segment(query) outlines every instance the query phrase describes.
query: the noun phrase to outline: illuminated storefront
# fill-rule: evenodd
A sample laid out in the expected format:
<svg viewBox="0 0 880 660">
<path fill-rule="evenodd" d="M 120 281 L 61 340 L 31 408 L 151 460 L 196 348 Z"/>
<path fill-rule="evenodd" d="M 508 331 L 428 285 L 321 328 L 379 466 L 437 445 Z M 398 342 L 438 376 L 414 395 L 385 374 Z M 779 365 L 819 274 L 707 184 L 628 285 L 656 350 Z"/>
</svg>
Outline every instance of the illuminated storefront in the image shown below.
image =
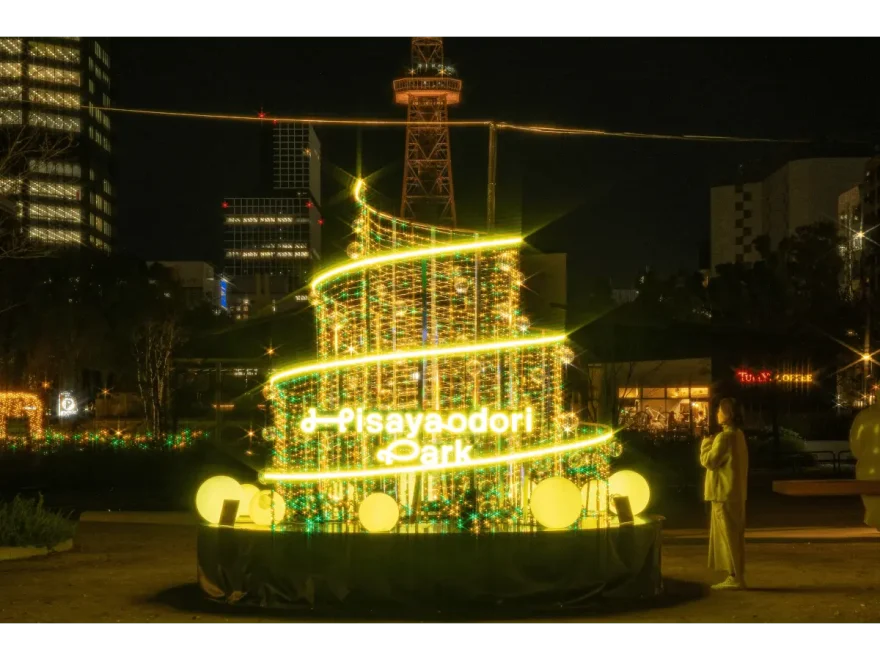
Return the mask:
<svg viewBox="0 0 880 660">
<path fill-rule="evenodd" d="M 709 392 L 711 388 L 707 385 L 666 387 L 626 387 L 617 389 L 620 415 L 620 425 L 643 430 L 678 433 L 701 434 L 707 431 L 710 405 Z"/>
</svg>

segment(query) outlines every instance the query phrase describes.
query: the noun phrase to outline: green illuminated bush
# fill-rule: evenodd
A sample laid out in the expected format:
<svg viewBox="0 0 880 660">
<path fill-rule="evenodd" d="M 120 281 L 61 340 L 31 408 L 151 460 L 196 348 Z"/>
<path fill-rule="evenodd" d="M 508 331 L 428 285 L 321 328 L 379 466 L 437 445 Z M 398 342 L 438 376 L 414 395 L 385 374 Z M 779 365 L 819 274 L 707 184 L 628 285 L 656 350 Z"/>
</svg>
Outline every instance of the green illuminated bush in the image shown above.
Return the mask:
<svg viewBox="0 0 880 660">
<path fill-rule="evenodd" d="M 10 503 L 0 503 L 0 546 L 23 546 L 52 547 L 73 537 L 77 525 L 66 517 L 43 508 L 43 498 L 41 494 L 38 500 L 27 499 L 16 496 Z"/>
</svg>

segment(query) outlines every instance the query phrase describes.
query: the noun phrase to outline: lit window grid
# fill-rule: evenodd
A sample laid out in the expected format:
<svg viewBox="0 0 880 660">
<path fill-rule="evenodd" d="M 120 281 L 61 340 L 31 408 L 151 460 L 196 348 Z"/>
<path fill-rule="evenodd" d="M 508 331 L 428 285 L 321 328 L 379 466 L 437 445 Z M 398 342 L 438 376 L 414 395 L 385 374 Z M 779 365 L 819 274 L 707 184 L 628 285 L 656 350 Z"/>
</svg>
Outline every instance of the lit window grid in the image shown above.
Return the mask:
<svg viewBox="0 0 880 660">
<path fill-rule="evenodd" d="M 294 274 L 301 285 L 305 284 L 311 269 L 310 234 L 307 200 L 299 198 L 233 198 L 227 200 L 224 222 L 226 265 L 231 275 L 243 275 L 260 273 L 279 274 Z M 307 258 L 301 255 L 307 251 Z"/>
<path fill-rule="evenodd" d="M 79 118 L 71 116 L 36 112 L 30 112 L 28 116 L 28 123 L 31 125 L 57 130 L 69 132 L 79 132 L 81 125 Z"/>
<path fill-rule="evenodd" d="M 30 203 L 28 210 L 28 215 L 32 219 L 79 223 L 82 218 L 82 209 L 78 207 L 62 206 L 37 203 Z"/>
<path fill-rule="evenodd" d="M 80 59 L 80 52 L 78 48 L 73 48 L 65 46 L 34 41 L 29 42 L 29 52 L 31 57 L 37 59 L 49 59 L 74 64 L 78 64 Z"/>
<path fill-rule="evenodd" d="M 32 226 L 28 228 L 28 234 L 31 239 L 39 242 L 52 243 L 80 243 L 80 231 L 59 229 L 39 226 Z"/>
<path fill-rule="evenodd" d="M 21 85 L 0 85 L 0 102 L 21 101 L 22 99 L 22 93 L 23 89 Z"/>
<path fill-rule="evenodd" d="M 80 87 L 80 73 L 76 71 L 43 65 L 29 64 L 27 68 L 28 76 L 31 79 L 55 85 L 76 87 Z"/>
<path fill-rule="evenodd" d="M 17 195 L 21 192 L 22 182 L 21 178 L 7 177 L 2 177 L 0 180 L 0 195 L 7 196 Z"/>
<path fill-rule="evenodd" d="M 22 65 L 18 62 L 4 62 L 0 61 L 0 78 L 20 79 L 22 76 Z"/>
<path fill-rule="evenodd" d="M 61 161 L 50 161 L 31 159 L 29 162 L 29 170 L 32 172 L 51 175 L 68 177 L 77 180 L 81 178 L 81 168 L 79 164 Z"/>
<path fill-rule="evenodd" d="M 311 155 L 309 133 L 309 125 L 295 122 L 281 122 L 273 127 L 273 173 L 275 189 L 309 189 L 309 179 Z"/>
<path fill-rule="evenodd" d="M 90 101 L 88 104 L 89 115 L 97 120 L 98 124 L 102 124 L 105 128 L 109 129 L 111 123 L 108 115 L 99 108 L 96 108 Z"/>
<path fill-rule="evenodd" d="M 45 197 L 58 198 L 71 201 L 79 201 L 81 198 L 81 187 L 77 185 L 50 181 L 33 180 L 28 183 L 28 191 L 31 197 Z"/>
<path fill-rule="evenodd" d="M 23 40 L 20 38 L 0 38 L 0 54 L 19 55 L 21 54 L 23 47 Z"/>
<path fill-rule="evenodd" d="M 30 88 L 28 91 L 28 99 L 34 104 L 54 106 L 60 107 L 66 109 L 76 109 L 82 104 L 78 94 L 69 92 L 64 92 L 38 88 Z"/>
<path fill-rule="evenodd" d="M 22 112 L 20 109 L 4 108 L 0 108 L 0 125 L 18 125 L 22 123 Z"/>
</svg>

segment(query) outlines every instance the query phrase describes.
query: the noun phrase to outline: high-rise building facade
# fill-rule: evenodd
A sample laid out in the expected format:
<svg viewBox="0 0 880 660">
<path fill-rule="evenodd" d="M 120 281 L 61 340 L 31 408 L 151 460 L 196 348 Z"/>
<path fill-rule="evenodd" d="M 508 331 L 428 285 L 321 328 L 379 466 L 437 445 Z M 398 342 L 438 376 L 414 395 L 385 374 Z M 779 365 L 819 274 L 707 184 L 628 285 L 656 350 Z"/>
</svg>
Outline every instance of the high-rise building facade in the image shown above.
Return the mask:
<svg viewBox="0 0 880 660">
<path fill-rule="evenodd" d="M 304 289 L 321 254 L 320 175 L 320 145 L 313 128 L 307 124 L 286 122 L 270 123 L 263 127 L 264 153 L 263 183 L 257 195 L 246 197 L 227 197 L 223 203 L 225 244 L 225 260 L 224 275 L 229 278 L 229 311 L 237 318 L 245 318 L 255 312 L 273 311 L 308 301 Z M 271 162 L 271 172 L 265 164 Z"/>
<path fill-rule="evenodd" d="M 775 249 L 783 239 L 794 234 L 798 228 L 821 222 L 838 222 L 838 197 L 862 179 L 866 158 L 809 158 L 789 162 L 761 181 L 714 187 L 710 191 L 711 219 L 711 264 L 713 273 L 717 275 L 717 266 L 728 263 L 747 263 L 762 259 L 754 242 L 758 236 L 768 235 L 770 248 Z"/>
<path fill-rule="evenodd" d="M 855 185 L 838 197 L 838 233 L 840 241 L 839 246 L 843 264 L 841 276 L 841 291 L 848 300 L 858 295 L 861 278 L 862 252 L 865 241 L 864 226 L 861 202 L 861 185 Z"/>
<path fill-rule="evenodd" d="M 876 247 L 877 229 L 880 225 L 880 156 L 875 156 L 864 164 L 862 177 L 859 183 L 840 195 L 838 202 L 838 231 L 840 239 L 840 249 L 844 262 L 842 276 L 842 290 L 849 299 L 858 299 L 865 295 L 869 295 L 868 286 L 871 280 L 877 281 L 878 255 Z"/>
<path fill-rule="evenodd" d="M 0 196 L 15 203 L 20 234 L 32 241 L 56 247 L 87 246 L 109 252 L 115 236 L 114 215 L 115 198 L 112 180 L 112 141 L 111 118 L 99 108 L 111 106 L 110 55 L 106 39 L 23 37 L 5 37 L 0 39 L 0 146 L 9 156 L 0 166 Z"/>
</svg>

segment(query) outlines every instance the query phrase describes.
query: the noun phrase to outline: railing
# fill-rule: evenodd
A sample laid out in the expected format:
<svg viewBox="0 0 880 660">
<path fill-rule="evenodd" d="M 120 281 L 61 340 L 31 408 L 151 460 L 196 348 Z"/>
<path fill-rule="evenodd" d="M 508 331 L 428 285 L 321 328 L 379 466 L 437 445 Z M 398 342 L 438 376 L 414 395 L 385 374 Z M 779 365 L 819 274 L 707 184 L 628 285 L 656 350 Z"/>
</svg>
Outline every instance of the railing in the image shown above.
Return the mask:
<svg viewBox="0 0 880 660">
<path fill-rule="evenodd" d="M 393 82 L 393 88 L 395 92 L 430 91 L 440 91 L 461 92 L 462 81 L 457 79 L 447 78 L 428 78 L 415 77 L 398 79 Z"/>
<path fill-rule="evenodd" d="M 784 454 L 779 457 L 784 466 L 790 467 L 797 471 L 801 471 L 812 467 L 825 468 L 829 467 L 834 474 L 839 474 L 845 471 L 849 472 L 853 470 L 856 462 L 855 458 L 849 450 L 834 452 L 830 450 L 805 452 Z"/>
</svg>

